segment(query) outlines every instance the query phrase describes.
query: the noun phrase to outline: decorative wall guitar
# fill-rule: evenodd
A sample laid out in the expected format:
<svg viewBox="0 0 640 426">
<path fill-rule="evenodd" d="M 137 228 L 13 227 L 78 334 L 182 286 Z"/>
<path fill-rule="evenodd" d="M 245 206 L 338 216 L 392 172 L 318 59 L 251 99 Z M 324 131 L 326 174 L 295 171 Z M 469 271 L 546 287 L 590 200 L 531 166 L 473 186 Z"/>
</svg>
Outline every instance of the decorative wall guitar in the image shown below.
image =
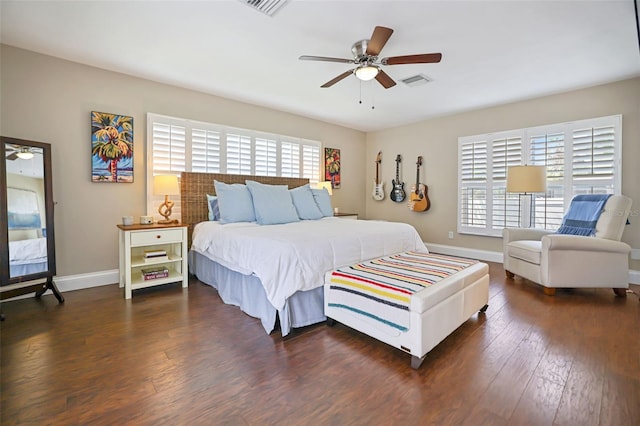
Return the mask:
<svg viewBox="0 0 640 426">
<path fill-rule="evenodd" d="M 412 187 L 410 198 L 408 205 L 412 211 L 420 212 L 428 210 L 430 207 L 430 201 L 428 197 L 428 188 L 426 184 L 420 183 L 420 167 L 422 164 L 422 156 L 418 156 L 417 161 L 416 183 Z"/>
<path fill-rule="evenodd" d="M 390 197 L 394 202 L 401 202 L 405 200 L 406 194 L 404 188 L 404 182 L 400 181 L 399 171 L 401 160 L 400 154 L 398 154 L 396 158 L 396 176 L 394 180 L 392 180 L 392 184 L 393 188 L 391 192 Z"/>
<path fill-rule="evenodd" d="M 376 163 L 376 175 L 374 183 L 374 187 L 372 192 L 372 196 L 374 200 L 379 201 L 383 200 L 385 196 L 384 191 L 384 182 L 381 182 L 380 175 L 379 171 L 381 162 L 381 150 L 377 155 L 375 163 Z"/>
</svg>

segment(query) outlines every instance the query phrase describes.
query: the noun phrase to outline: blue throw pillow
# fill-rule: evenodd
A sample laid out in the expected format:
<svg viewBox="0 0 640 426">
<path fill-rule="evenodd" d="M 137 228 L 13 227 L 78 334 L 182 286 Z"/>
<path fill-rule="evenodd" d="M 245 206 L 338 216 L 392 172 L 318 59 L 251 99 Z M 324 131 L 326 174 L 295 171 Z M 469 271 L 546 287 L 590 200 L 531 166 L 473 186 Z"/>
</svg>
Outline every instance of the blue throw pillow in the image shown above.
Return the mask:
<svg viewBox="0 0 640 426">
<path fill-rule="evenodd" d="M 325 188 L 321 189 L 311 189 L 314 196 L 315 201 L 319 209 L 324 217 L 328 217 L 333 216 L 333 211 L 330 196 L 327 190 Z"/>
<path fill-rule="evenodd" d="M 207 198 L 208 212 L 208 220 L 211 221 L 218 221 L 220 218 L 220 214 L 218 202 L 218 197 L 207 194 L 206 193 Z"/>
<path fill-rule="evenodd" d="M 300 221 L 298 215 L 293 203 L 292 198 L 286 185 L 269 185 L 249 180 L 247 180 L 246 184 L 252 196 L 255 215 L 257 222 L 262 225 L 280 224 Z"/>
<path fill-rule="evenodd" d="M 255 222 L 256 220 L 251 194 L 246 186 L 242 184 L 227 184 L 214 180 L 215 191 L 218 198 L 218 205 L 220 213 L 220 223 L 247 222 Z"/>
<path fill-rule="evenodd" d="M 323 215 L 315 201 L 314 197 L 309 184 L 307 184 L 296 188 L 289 190 L 291 197 L 299 218 L 303 220 L 314 220 L 321 219 Z"/>
</svg>

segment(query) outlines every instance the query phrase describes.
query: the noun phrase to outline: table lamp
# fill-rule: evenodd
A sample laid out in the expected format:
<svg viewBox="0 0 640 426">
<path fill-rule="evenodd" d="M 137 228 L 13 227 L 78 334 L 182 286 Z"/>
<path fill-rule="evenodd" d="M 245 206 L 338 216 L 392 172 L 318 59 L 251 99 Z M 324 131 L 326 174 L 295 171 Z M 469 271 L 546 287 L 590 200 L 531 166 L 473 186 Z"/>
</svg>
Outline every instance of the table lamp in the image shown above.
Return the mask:
<svg viewBox="0 0 640 426">
<path fill-rule="evenodd" d="M 165 195 L 164 203 L 159 206 L 158 210 L 159 214 L 165 218 L 164 220 L 159 220 L 157 224 L 167 224 L 178 223 L 178 221 L 169 219 L 175 202 L 169 200 L 170 195 L 180 195 L 180 190 L 178 182 L 178 177 L 174 175 L 158 175 L 154 177 L 154 195 Z"/>
</svg>

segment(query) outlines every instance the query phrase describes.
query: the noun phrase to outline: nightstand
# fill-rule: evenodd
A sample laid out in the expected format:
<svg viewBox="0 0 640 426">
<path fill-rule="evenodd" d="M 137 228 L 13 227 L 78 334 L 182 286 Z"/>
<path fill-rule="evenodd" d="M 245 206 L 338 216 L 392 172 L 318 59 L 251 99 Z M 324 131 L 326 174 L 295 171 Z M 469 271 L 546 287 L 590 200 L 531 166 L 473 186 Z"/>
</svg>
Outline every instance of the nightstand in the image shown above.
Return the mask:
<svg viewBox="0 0 640 426">
<path fill-rule="evenodd" d="M 175 282 L 182 282 L 182 288 L 188 288 L 187 245 L 187 225 L 173 224 L 166 225 L 154 224 L 146 225 L 137 224 L 133 225 L 116 225 L 119 229 L 119 286 L 125 288 L 125 299 L 130 299 L 132 295 L 132 290 Z"/>
<path fill-rule="evenodd" d="M 358 216 L 358 214 L 356 213 L 334 213 L 334 217 L 337 217 L 343 219 L 350 219 L 357 220 Z"/>
</svg>

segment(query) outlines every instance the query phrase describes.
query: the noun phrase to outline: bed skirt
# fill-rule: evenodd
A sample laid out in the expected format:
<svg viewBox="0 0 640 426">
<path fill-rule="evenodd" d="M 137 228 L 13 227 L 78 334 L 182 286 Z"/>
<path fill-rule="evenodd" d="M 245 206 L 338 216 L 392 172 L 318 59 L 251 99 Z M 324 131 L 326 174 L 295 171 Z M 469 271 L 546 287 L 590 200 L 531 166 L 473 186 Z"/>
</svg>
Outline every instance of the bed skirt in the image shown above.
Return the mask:
<svg viewBox="0 0 640 426">
<path fill-rule="evenodd" d="M 200 281 L 217 289 L 220 296 L 224 303 L 237 306 L 244 312 L 252 317 L 260 319 L 263 327 L 267 334 L 274 331 L 277 315 L 280 320 L 280 328 L 283 337 L 289 334 L 292 328 L 302 327 L 325 321 L 323 283 L 313 290 L 297 292 L 288 299 L 283 309 L 278 311 L 269 302 L 262 284 L 256 275 L 245 275 L 229 269 L 215 262 L 198 252 L 191 250 L 189 254 L 189 272 L 197 277 Z"/>
</svg>

